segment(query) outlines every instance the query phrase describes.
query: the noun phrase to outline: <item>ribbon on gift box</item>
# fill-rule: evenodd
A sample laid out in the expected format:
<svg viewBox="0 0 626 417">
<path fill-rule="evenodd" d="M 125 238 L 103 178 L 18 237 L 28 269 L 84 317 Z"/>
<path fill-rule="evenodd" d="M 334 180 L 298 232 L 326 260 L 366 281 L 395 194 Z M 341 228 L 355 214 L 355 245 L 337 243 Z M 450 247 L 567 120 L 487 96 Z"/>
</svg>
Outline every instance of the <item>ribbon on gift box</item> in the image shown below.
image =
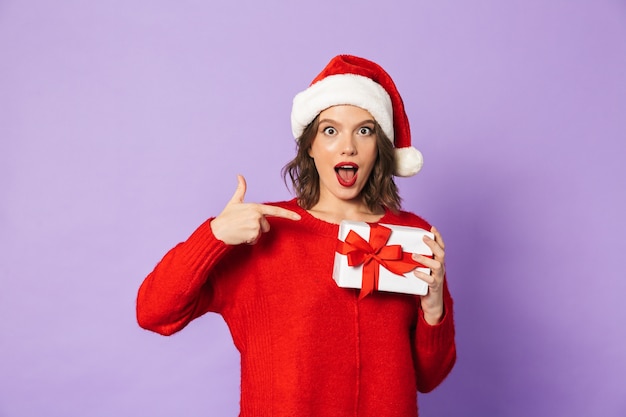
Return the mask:
<svg viewBox="0 0 626 417">
<path fill-rule="evenodd" d="M 381 266 L 398 275 L 404 274 L 418 267 L 426 267 L 412 259 L 412 253 L 403 252 L 401 245 L 386 245 L 392 232 L 390 228 L 374 223 L 368 223 L 370 227 L 370 233 L 369 242 L 364 239 L 356 232 L 350 230 L 344 241 L 338 240 L 336 246 L 336 252 L 346 256 L 350 267 L 363 265 L 361 290 L 359 299 L 363 298 L 374 291 L 378 290 L 379 270 Z"/>
</svg>

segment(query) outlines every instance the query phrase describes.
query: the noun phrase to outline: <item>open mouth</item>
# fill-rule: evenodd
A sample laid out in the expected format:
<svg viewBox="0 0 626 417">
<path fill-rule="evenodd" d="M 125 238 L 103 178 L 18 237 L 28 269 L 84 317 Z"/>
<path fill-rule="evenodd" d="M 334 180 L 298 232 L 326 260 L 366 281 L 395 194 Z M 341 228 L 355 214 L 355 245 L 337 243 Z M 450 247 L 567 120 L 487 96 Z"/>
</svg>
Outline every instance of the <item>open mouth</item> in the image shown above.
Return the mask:
<svg viewBox="0 0 626 417">
<path fill-rule="evenodd" d="M 357 177 L 358 165 L 353 163 L 340 163 L 334 167 L 337 177 L 338 181 L 342 186 L 346 187 L 350 187 L 356 183 Z"/>
</svg>

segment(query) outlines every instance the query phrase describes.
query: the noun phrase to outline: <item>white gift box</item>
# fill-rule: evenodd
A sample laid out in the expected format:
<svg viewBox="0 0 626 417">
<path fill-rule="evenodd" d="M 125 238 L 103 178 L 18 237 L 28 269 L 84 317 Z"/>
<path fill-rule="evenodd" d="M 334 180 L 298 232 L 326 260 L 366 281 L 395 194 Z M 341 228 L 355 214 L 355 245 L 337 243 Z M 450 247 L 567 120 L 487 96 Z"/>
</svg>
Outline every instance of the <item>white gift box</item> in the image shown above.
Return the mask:
<svg viewBox="0 0 626 417">
<path fill-rule="evenodd" d="M 378 291 L 384 291 L 420 295 L 425 295 L 428 291 L 428 284 L 414 275 L 413 270 L 402 275 L 396 274 L 378 263 Z M 403 252 L 422 254 L 428 256 L 432 256 L 432 250 L 423 242 L 423 236 L 427 235 L 434 239 L 434 235 L 430 232 L 420 228 L 385 224 L 380 225 L 392 230 L 385 246 L 396 245 L 401 245 Z M 333 277 L 339 287 L 348 288 L 362 288 L 364 264 L 350 266 L 348 262 L 348 256 L 336 251 L 334 260 Z M 350 221 L 342 221 L 339 228 L 338 239 L 344 242 L 350 231 L 354 231 L 366 241 L 369 242 L 371 229 L 369 223 Z M 416 269 L 430 275 L 430 268 L 418 267 Z"/>
</svg>

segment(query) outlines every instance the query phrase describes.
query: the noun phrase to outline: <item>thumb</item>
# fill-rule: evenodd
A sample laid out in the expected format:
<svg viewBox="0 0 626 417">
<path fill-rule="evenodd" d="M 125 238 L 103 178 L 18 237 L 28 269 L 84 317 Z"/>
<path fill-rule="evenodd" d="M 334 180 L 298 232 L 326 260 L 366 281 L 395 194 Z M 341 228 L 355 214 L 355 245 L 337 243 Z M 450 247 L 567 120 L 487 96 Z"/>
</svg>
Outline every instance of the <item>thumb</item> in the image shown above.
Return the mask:
<svg viewBox="0 0 626 417">
<path fill-rule="evenodd" d="M 238 203 L 243 203 L 245 195 L 247 188 L 246 180 L 245 179 L 242 175 L 237 175 L 238 183 L 236 190 L 235 191 L 229 202 L 229 204 Z"/>
</svg>

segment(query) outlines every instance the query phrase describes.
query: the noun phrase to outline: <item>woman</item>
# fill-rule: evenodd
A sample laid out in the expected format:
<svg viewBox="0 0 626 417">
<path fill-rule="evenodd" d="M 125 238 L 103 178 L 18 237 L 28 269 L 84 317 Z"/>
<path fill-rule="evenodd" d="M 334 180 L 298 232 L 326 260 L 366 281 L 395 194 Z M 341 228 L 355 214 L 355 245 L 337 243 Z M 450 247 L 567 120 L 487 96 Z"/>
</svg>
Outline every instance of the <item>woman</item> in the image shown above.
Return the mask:
<svg viewBox="0 0 626 417">
<path fill-rule="evenodd" d="M 411 146 L 409 125 L 401 99 L 390 76 L 377 64 L 359 57 L 341 55 L 333 58 L 308 88 L 295 97 L 292 112 L 292 129 L 298 141 L 298 153 L 282 172 L 292 180 L 296 196 L 292 201 L 265 204 L 243 203 L 247 185 L 240 175 L 236 192 L 219 215 L 206 221 L 184 242 L 170 250 L 143 283 L 138 293 L 137 314 L 140 326 L 167 336 L 180 330 L 192 320 L 210 311 L 221 314 L 229 327 L 233 340 L 241 355 L 241 416 L 352 416 L 418 416 L 416 393 L 431 391 L 448 375 L 456 359 L 452 303 L 445 279 L 444 246 L 440 233 L 419 216 L 399 210 L 400 198 L 392 175 L 411 176 L 421 169 L 421 154 Z M 414 254 L 414 260 L 431 269 L 429 275 L 415 270 L 415 275 L 429 284 L 427 296 L 377 292 L 359 298 L 359 290 L 339 288 L 331 276 L 339 225 L 344 220 L 411 226 L 433 231 L 434 239 L 423 238 L 434 254 L 432 258 Z"/>
</svg>

